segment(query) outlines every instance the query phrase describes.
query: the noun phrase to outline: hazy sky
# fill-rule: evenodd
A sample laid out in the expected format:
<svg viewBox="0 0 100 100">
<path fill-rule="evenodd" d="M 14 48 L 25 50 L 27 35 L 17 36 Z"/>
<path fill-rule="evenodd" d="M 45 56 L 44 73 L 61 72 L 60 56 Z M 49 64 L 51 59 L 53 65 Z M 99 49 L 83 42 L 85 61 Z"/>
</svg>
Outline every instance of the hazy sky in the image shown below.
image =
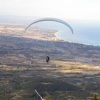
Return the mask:
<svg viewBox="0 0 100 100">
<path fill-rule="evenodd" d="M 77 20 L 76 19 L 80 20 L 84 21 L 82 20 L 98 21 L 100 22 L 100 0 L 0 0 L 0 15 L 12 15 L 27 16 L 44 17 L 53 17 L 60 18 L 73 19 Z"/>
</svg>

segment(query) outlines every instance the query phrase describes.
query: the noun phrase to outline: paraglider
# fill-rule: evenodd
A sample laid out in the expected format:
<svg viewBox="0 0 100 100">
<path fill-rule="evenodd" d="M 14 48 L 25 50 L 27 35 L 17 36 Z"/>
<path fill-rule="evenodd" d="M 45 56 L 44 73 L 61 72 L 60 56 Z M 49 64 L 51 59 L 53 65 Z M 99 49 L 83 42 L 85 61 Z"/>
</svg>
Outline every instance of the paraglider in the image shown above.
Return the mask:
<svg viewBox="0 0 100 100">
<path fill-rule="evenodd" d="M 46 21 L 53 21 L 64 24 L 66 26 L 71 30 L 71 31 L 73 35 L 73 30 L 71 26 L 66 22 L 62 20 L 55 18 L 42 18 L 34 21 L 25 28 L 25 33 L 27 29 L 32 25 L 39 22 Z M 50 59 L 50 57 L 48 56 L 46 56 L 46 62 L 48 63 Z"/>
<path fill-rule="evenodd" d="M 25 28 L 25 31 L 32 25 L 39 22 L 44 21 L 53 21 L 61 23 L 67 26 L 67 28 L 68 26 L 71 31 L 73 35 L 73 30 L 71 26 L 66 22 L 62 20 L 55 18 L 42 18 L 37 20 L 36 20 L 30 24 Z"/>
<path fill-rule="evenodd" d="M 48 55 L 46 57 L 46 62 L 48 63 L 50 59 Z"/>
</svg>

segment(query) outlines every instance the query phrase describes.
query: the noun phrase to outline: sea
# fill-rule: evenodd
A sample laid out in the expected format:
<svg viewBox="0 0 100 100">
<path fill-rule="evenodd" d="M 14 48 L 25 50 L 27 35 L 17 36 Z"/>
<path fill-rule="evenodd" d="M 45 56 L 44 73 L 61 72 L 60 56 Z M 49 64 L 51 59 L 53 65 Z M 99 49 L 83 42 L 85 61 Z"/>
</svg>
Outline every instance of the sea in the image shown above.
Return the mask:
<svg viewBox="0 0 100 100">
<path fill-rule="evenodd" d="M 56 34 L 57 38 L 61 39 L 65 41 L 77 43 L 83 44 L 96 46 L 100 46 L 100 23 L 88 22 L 69 22 L 68 24 L 72 27 L 74 32 L 72 33 L 74 34 L 72 34 L 70 29 L 66 26 L 60 23 L 56 22 L 39 22 L 41 23 L 34 24 L 34 26 L 42 28 L 49 29 L 58 30 L 58 32 Z"/>
</svg>

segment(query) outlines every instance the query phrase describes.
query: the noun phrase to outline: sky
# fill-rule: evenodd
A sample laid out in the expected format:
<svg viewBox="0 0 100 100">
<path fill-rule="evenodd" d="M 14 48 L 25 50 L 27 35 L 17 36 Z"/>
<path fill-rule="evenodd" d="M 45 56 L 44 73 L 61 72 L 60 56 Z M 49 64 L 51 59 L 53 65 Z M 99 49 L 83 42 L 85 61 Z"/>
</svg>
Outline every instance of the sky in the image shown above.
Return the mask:
<svg viewBox="0 0 100 100">
<path fill-rule="evenodd" d="M 26 16 L 43 17 L 49 17 L 62 18 L 74 20 L 89 21 L 91 21 L 100 22 L 100 0 L 0 0 L 0 15 L 9 15 Z"/>
</svg>

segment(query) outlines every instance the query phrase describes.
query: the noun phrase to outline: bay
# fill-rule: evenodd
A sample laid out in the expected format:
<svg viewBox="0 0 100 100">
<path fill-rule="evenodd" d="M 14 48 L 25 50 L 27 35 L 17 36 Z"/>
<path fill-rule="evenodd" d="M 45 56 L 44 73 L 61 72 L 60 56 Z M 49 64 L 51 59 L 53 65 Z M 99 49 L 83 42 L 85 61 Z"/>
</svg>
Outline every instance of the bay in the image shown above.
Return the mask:
<svg viewBox="0 0 100 100">
<path fill-rule="evenodd" d="M 70 22 L 68 23 L 72 26 L 74 33 L 72 34 L 69 28 L 64 25 L 60 23 L 54 22 L 42 22 L 35 24 L 35 26 L 47 29 L 51 29 L 58 30 L 58 33 L 57 31 L 56 36 L 60 39 L 70 42 L 79 43 L 89 45 L 100 46 L 100 23 L 91 23 L 87 22 L 89 23 L 85 22 L 84 23 L 78 22 Z"/>
</svg>

